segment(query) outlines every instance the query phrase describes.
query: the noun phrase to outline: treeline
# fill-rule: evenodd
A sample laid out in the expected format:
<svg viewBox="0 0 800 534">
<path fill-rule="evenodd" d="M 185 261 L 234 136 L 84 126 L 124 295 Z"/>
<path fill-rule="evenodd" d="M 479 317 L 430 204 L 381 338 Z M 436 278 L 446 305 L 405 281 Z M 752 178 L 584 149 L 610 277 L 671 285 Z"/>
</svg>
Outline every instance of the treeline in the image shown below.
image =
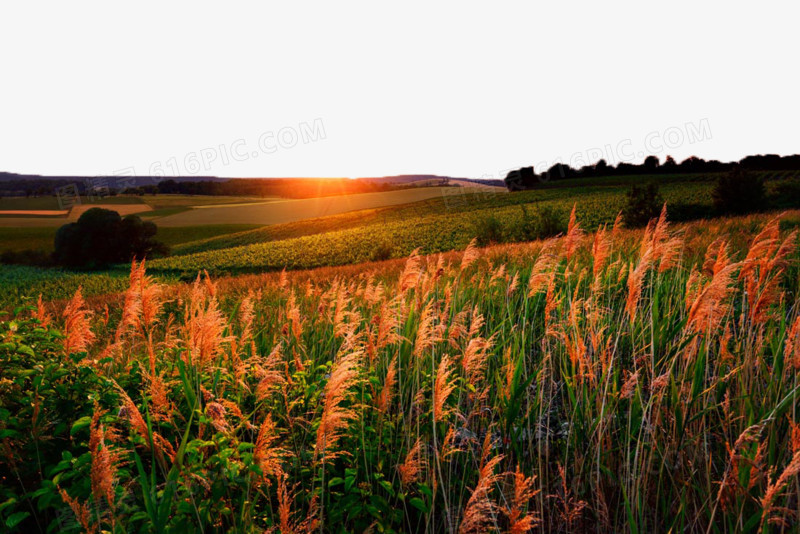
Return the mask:
<svg viewBox="0 0 800 534">
<path fill-rule="evenodd" d="M 249 196 L 299 198 L 323 197 L 356 193 L 376 192 L 415 187 L 409 184 L 396 184 L 344 178 L 281 178 L 273 179 L 245 178 L 222 181 L 218 180 L 179 181 L 172 179 L 154 179 L 152 184 L 141 185 L 127 184 L 122 180 L 116 180 L 112 177 L 70 180 L 64 179 L 22 179 L 0 180 L 0 196 L 49 196 L 58 194 L 64 187 L 75 188 L 82 195 L 95 194 L 99 195 L 134 194 L 138 195 L 155 194 L 173 194 L 223 196 Z"/>
<path fill-rule="evenodd" d="M 692 156 L 678 163 L 669 155 L 662 164 L 657 156 L 648 156 L 640 165 L 623 162 L 610 166 L 603 158 L 594 164 L 575 169 L 566 164 L 556 163 L 544 172 L 537 174 L 532 166 L 510 171 L 504 180 L 507 188 L 511 191 L 535 188 L 539 184 L 555 180 L 575 178 L 585 178 L 623 176 L 643 174 L 723 173 L 738 168 L 747 171 L 800 171 L 800 155 L 783 156 L 771 154 L 748 156 L 736 162 L 721 162 L 717 160 L 706 160 Z"/>
<path fill-rule="evenodd" d="M 169 179 L 159 182 L 156 187 L 158 193 L 165 194 L 212 195 L 241 196 L 258 196 L 267 197 L 274 196 L 288 198 L 308 198 L 392 190 L 407 187 L 402 185 L 383 183 L 378 183 L 342 178 L 288 178 L 284 179 L 233 179 L 222 182 L 199 181 L 195 182 L 178 182 Z"/>
</svg>

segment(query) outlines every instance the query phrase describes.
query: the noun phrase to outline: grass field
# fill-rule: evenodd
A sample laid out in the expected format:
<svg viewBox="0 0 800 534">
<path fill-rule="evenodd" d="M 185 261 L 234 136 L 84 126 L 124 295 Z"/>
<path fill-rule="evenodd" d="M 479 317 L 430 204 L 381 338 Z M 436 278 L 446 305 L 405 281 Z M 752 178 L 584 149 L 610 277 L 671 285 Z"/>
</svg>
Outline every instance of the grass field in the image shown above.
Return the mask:
<svg viewBox="0 0 800 534">
<path fill-rule="evenodd" d="M 304 268 L 362 262 L 372 259 L 379 246 L 389 247 L 392 257 L 405 256 L 416 249 L 425 254 L 463 248 L 475 236 L 479 234 L 481 222 L 490 217 L 498 220 L 505 234 L 504 240 L 520 240 L 512 234 L 520 225 L 522 213 L 520 203 L 534 207 L 549 206 L 561 211 L 565 223 L 573 203 L 577 202 L 579 215 L 591 228 L 603 223 L 612 223 L 623 206 L 626 188 L 586 188 L 578 198 L 567 190 L 545 190 L 514 194 L 479 196 L 477 200 L 453 207 L 454 199 L 438 199 L 397 210 L 376 210 L 305 221 L 289 225 L 278 225 L 185 245 L 176 249 L 178 256 L 151 262 L 152 271 L 190 274 L 202 267 L 213 273 L 251 272 L 289 268 Z M 690 183 L 665 186 L 661 191 L 669 204 L 693 202 L 710 209 L 710 185 Z"/>
<path fill-rule="evenodd" d="M 6 197 L 0 198 L 0 211 L 7 210 L 57 210 L 62 208 L 59 205 L 58 198 L 54 196 L 43 196 L 39 197 Z M 81 197 L 81 204 L 139 204 L 143 203 L 142 197 L 134 196 L 106 196 L 104 197 Z"/>
<path fill-rule="evenodd" d="M 158 224 L 165 226 L 190 226 L 200 224 L 256 224 L 265 225 L 278 224 L 352 211 L 404 204 L 441 196 L 443 188 L 417 188 L 383 192 L 296 200 L 280 200 L 254 204 L 192 210 L 160 218 Z"/>
<path fill-rule="evenodd" d="M 0 408 L 4 446 L 15 452 L 0 462 L 5 503 L 0 518 L 13 531 L 28 532 L 36 522 L 55 530 L 156 531 L 408 532 L 439 531 L 723 532 L 796 531 L 800 453 L 798 402 L 800 362 L 800 257 L 797 246 L 798 211 L 668 225 L 664 218 L 644 231 L 608 227 L 593 235 L 601 203 L 579 207 L 564 237 L 547 241 L 505 245 L 374 263 L 197 281 L 188 285 L 150 278 L 139 268 L 86 278 L 83 284 L 106 284 L 106 295 L 35 306 L 0 324 L 3 381 Z M 59 298 L 65 287 L 50 279 Z"/>
<path fill-rule="evenodd" d="M 0 227 L 0 252 L 9 251 L 34 250 L 53 251 L 54 239 L 57 227 L 50 226 L 48 227 L 24 227 L 20 228 Z M 185 243 L 198 241 L 250 230 L 257 227 L 253 225 L 205 225 L 185 228 L 177 227 L 171 227 L 159 228 L 157 238 L 171 247 L 179 246 Z"/>
<path fill-rule="evenodd" d="M 141 197 L 143 202 L 145 202 L 156 210 L 171 208 L 199 206 L 210 206 L 220 204 L 236 204 L 258 202 L 267 202 L 277 199 L 260 197 L 222 196 L 196 195 L 180 195 L 176 194 L 166 195 L 161 194 L 157 195 L 145 195 Z"/>
</svg>

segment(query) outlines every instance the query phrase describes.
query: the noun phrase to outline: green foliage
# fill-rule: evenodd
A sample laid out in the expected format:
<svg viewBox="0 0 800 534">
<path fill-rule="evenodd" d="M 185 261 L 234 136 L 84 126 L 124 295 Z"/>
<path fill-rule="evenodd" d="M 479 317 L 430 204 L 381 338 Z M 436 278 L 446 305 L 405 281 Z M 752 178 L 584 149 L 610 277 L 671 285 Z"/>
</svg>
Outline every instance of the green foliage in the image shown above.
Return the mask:
<svg viewBox="0 0 800 534">
<path fill-rule="evenodd" d="M 491 244 L 496 244 L 504 241 L 504 230 L 503 225 L 499 219 L 492 213 L 478 219 L 475 225 L 475 236 L 479 246 L 487 246 Z"/>
<path fill-rule="evenodd" d="M 644 226 L 652 219 L 658 216 L 664 203 L 663 198 L 660 194 L 658 184 L 651 182 L 645 186 L 639 185 L 633 185 L 626 195 L 626 199 L 625 204 L 622 210 L 623 221 L 626 226 L 632 228 Z"/>
<path fill-rule="evenodd" d="M 730 172 L 722 175 L 717 179 L 712 195 L 714 206 L 720 213 L 733 213 L 738 214 L 756 211 L 765 208 L 766 196 L 766 190 L 763 177 L 755 173 L 737 167 Z"/>
<path fill-rule="evenodd" d="M 128 262 L 134 259 L 141 259 L 155 254 L 164 255 L 168 253 L 168 247 L 152 238 L 157 234 L 157 226 L 150 221 L 144 222 L 136 215 L 129 215 L 123 218 L 115 211 L 98 208 L 91 208 L 82 214 L 77 222 L 64 225 L 56 232 L 53 257 L 58 264 L 66 267 L 96 269 L 116 263 Z"/>
<path fill-rule="evenodd" d="M 64 507 L 56 485 L 87 495 L 89 490 L 88 475 L 89 454 L 85 451 L 85 443 L 94 402 L 115 405 L 116 397 L 112 382 L 96 373 L 94 368 L 81 363 L 83 354 L 67 355 L 62 352 L 60 333 L 22 315 L 7 321 L 0 321 L 0 436 L 4 445 L 0 468 L 0 500 L 0 524 L 5 524 L 9 532 L 30 532 L 32 521 L 11 526 L 25 514 L 34 511 L 42 528 L 58 517 L 56 513 Z"/>
<path fill-rule="evenodd" d="M 544 239 L 558 235 L 566 231 L 566 223 L 562 214 L 550 205 L 534 206 L 531 213 L 525 204 L 520 206 L 522 217 L 519 229 L 519 234 L 522 240 L 529 241 L 540 239 Z"/>
<path fill-rule="evenodd" d="M 712 192 L 712 196 L 714 208 L 720 213 L 728 213 L 739 214 L 756 211 L 764 208 L 766 199 L 766 190 L 763 177 L 755 173 L 749 172 L 738 166 L 728 173 L 720 175 Z"/>
</svg>

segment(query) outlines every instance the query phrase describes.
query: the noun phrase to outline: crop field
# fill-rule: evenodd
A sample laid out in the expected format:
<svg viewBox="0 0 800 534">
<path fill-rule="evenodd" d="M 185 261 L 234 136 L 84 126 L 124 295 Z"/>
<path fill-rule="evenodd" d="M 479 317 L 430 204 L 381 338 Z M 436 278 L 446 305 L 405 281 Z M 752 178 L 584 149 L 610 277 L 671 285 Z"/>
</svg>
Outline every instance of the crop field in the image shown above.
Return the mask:
<svg viewBox="0 0 800 534">
<path fill-rule="evenodd" d="M 0 211 L 11 210 L 60 210 L 58 198 L 54 196 L 41 196 L 39 197 L 6 197 L 0 198 Z M 92 204 L 96 203 L 109 204 L 140 204 L 144 201 L 138 196 L 94 197 L 90 198 L 81 196 L 81 204 Z"/>
<path fill-rule="evenodd" d="M 562 211 L 565 221 L 576 196 L 565 195 L 563 191 L 546 190 L 512 195 L 501 195 L 473 204 L 471 209 L 460 209 L 457 218 L 448 209 L 448 204 L 439 198 L 425 206 L 408 207 L 414 214 L 401 210 L 386 213 L 372 212 L 363 217 L 359 213 L 298 223 L 290 227 L 269 227 L 185 245 L 177 250 L 180 255 L 152 262 L 153 272 L 191 273 L 203 268 L 214 274 L 250 272 L 285 268 L 304 268 L 362 262 L 373 259 L 377 245 L 386 244 L 394 257 L 404 256 L 417 248 L 424 254 L 464 248 L 477 233 L 480 222 L 489 217 L 497 218 L 509 234 L 519 225 L 522 213 L 519 203 L 539 207 L 546 205 Z M 613 222 L 623 205 L 625 188 L 599 188 L 583 191 L 578 206 L 578 215 L 591 226 Z M 710 187 L 703 184 L 682 184 L 672 187 L 665 187 L 663 193 L 668 203 L 692 201 L 710 207 Z"/>
<path fill-rule="evenodd" d="M 187 226 L 205 224 L 258 224 L 263 225 L 278 224 L 351 211 L 403 204 L 441 196 L 443 188 L 425 187 L 382 192 L 293 200 L 269 200 L 253 204 L 213 207 L 192 210 L 161 218 L 158 222 L 160 226 Z"/>
<path fill-rule="evenodd" d="M 227 196 L 221 195 L 217 196 L 203 195 L 158 194 L 156 195 L 145 195 L 141 197 L 143 201 L 149 205 L 155 210 L 170 208 L 184 207 L 211 206 L 221 204 L 235 204 L 258 203 L 277 200 L 277 198 L 256 197 L 242 196 Z"/>
<path fill-rule="evenodd" d="M 154 277 L 141 265 L 83 280 L 108 285 L 105 295 L 85 300 L 82 291 L 29 303 L 0 322 L 0 413 L 2 445 L 0 520 L 10 533 L 37 530 L 103 532 L 493 532 L 718 532 L 797 531 L 800 463 L 800 415 L 798 411 L 800 356 L 800 271 L 797 235 L 800 211 L 670 224 L 666 211 L 644 230 L 626 230 L 597 211 L 604 200 L 573 210 L 564 237 L 480 248 L 468 240 L 463 251 L 426 256 L 415 251 L 390 261 L 223 278 L 202 276 L 187 284 Z M 432 214 L 431 232 L 443 223 Z"/>
</svg>

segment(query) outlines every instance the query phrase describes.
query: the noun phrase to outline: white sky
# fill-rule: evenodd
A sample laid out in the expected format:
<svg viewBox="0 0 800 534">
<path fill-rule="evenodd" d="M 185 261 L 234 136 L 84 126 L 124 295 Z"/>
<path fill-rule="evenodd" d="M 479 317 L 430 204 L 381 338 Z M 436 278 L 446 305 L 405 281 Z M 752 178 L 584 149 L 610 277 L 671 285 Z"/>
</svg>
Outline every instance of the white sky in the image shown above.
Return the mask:
<svg viewBox="0 0 800 534">
<path fill-rule="evenodd" d="M 690 155 L 729 161 L 751 153 L 800 153 L 800 39 L 798 2 L 691 2 L 402 2 L 391 7 L 385 2 L 132 2 L 127 9 L 114 2 L 3 3 L 0 13 L 0 171 L 49 174 L 158 173 L 233 176 L 377 176 L 426 172 L 471 177 L 503 175 L 508 168 L 564 161 L 594 162 L 596 148 L 617 147 L 626 140 L 637 163 L 646 153 L 673 154 L 679 161 Z M 698 142 L 680 141 L 674 129 L 687 133 L 687 122 L 705 133 Z M 291 147 L 303 124 L 313 125 L 324 127 Z M 238 162 L 224 154 L 234 146 L 244 155 Z M 644 140 L 663 140 L 670 129 L 671 148 Z M 283 130 L 283 144 L 269 136 Z"/>
</svg>

